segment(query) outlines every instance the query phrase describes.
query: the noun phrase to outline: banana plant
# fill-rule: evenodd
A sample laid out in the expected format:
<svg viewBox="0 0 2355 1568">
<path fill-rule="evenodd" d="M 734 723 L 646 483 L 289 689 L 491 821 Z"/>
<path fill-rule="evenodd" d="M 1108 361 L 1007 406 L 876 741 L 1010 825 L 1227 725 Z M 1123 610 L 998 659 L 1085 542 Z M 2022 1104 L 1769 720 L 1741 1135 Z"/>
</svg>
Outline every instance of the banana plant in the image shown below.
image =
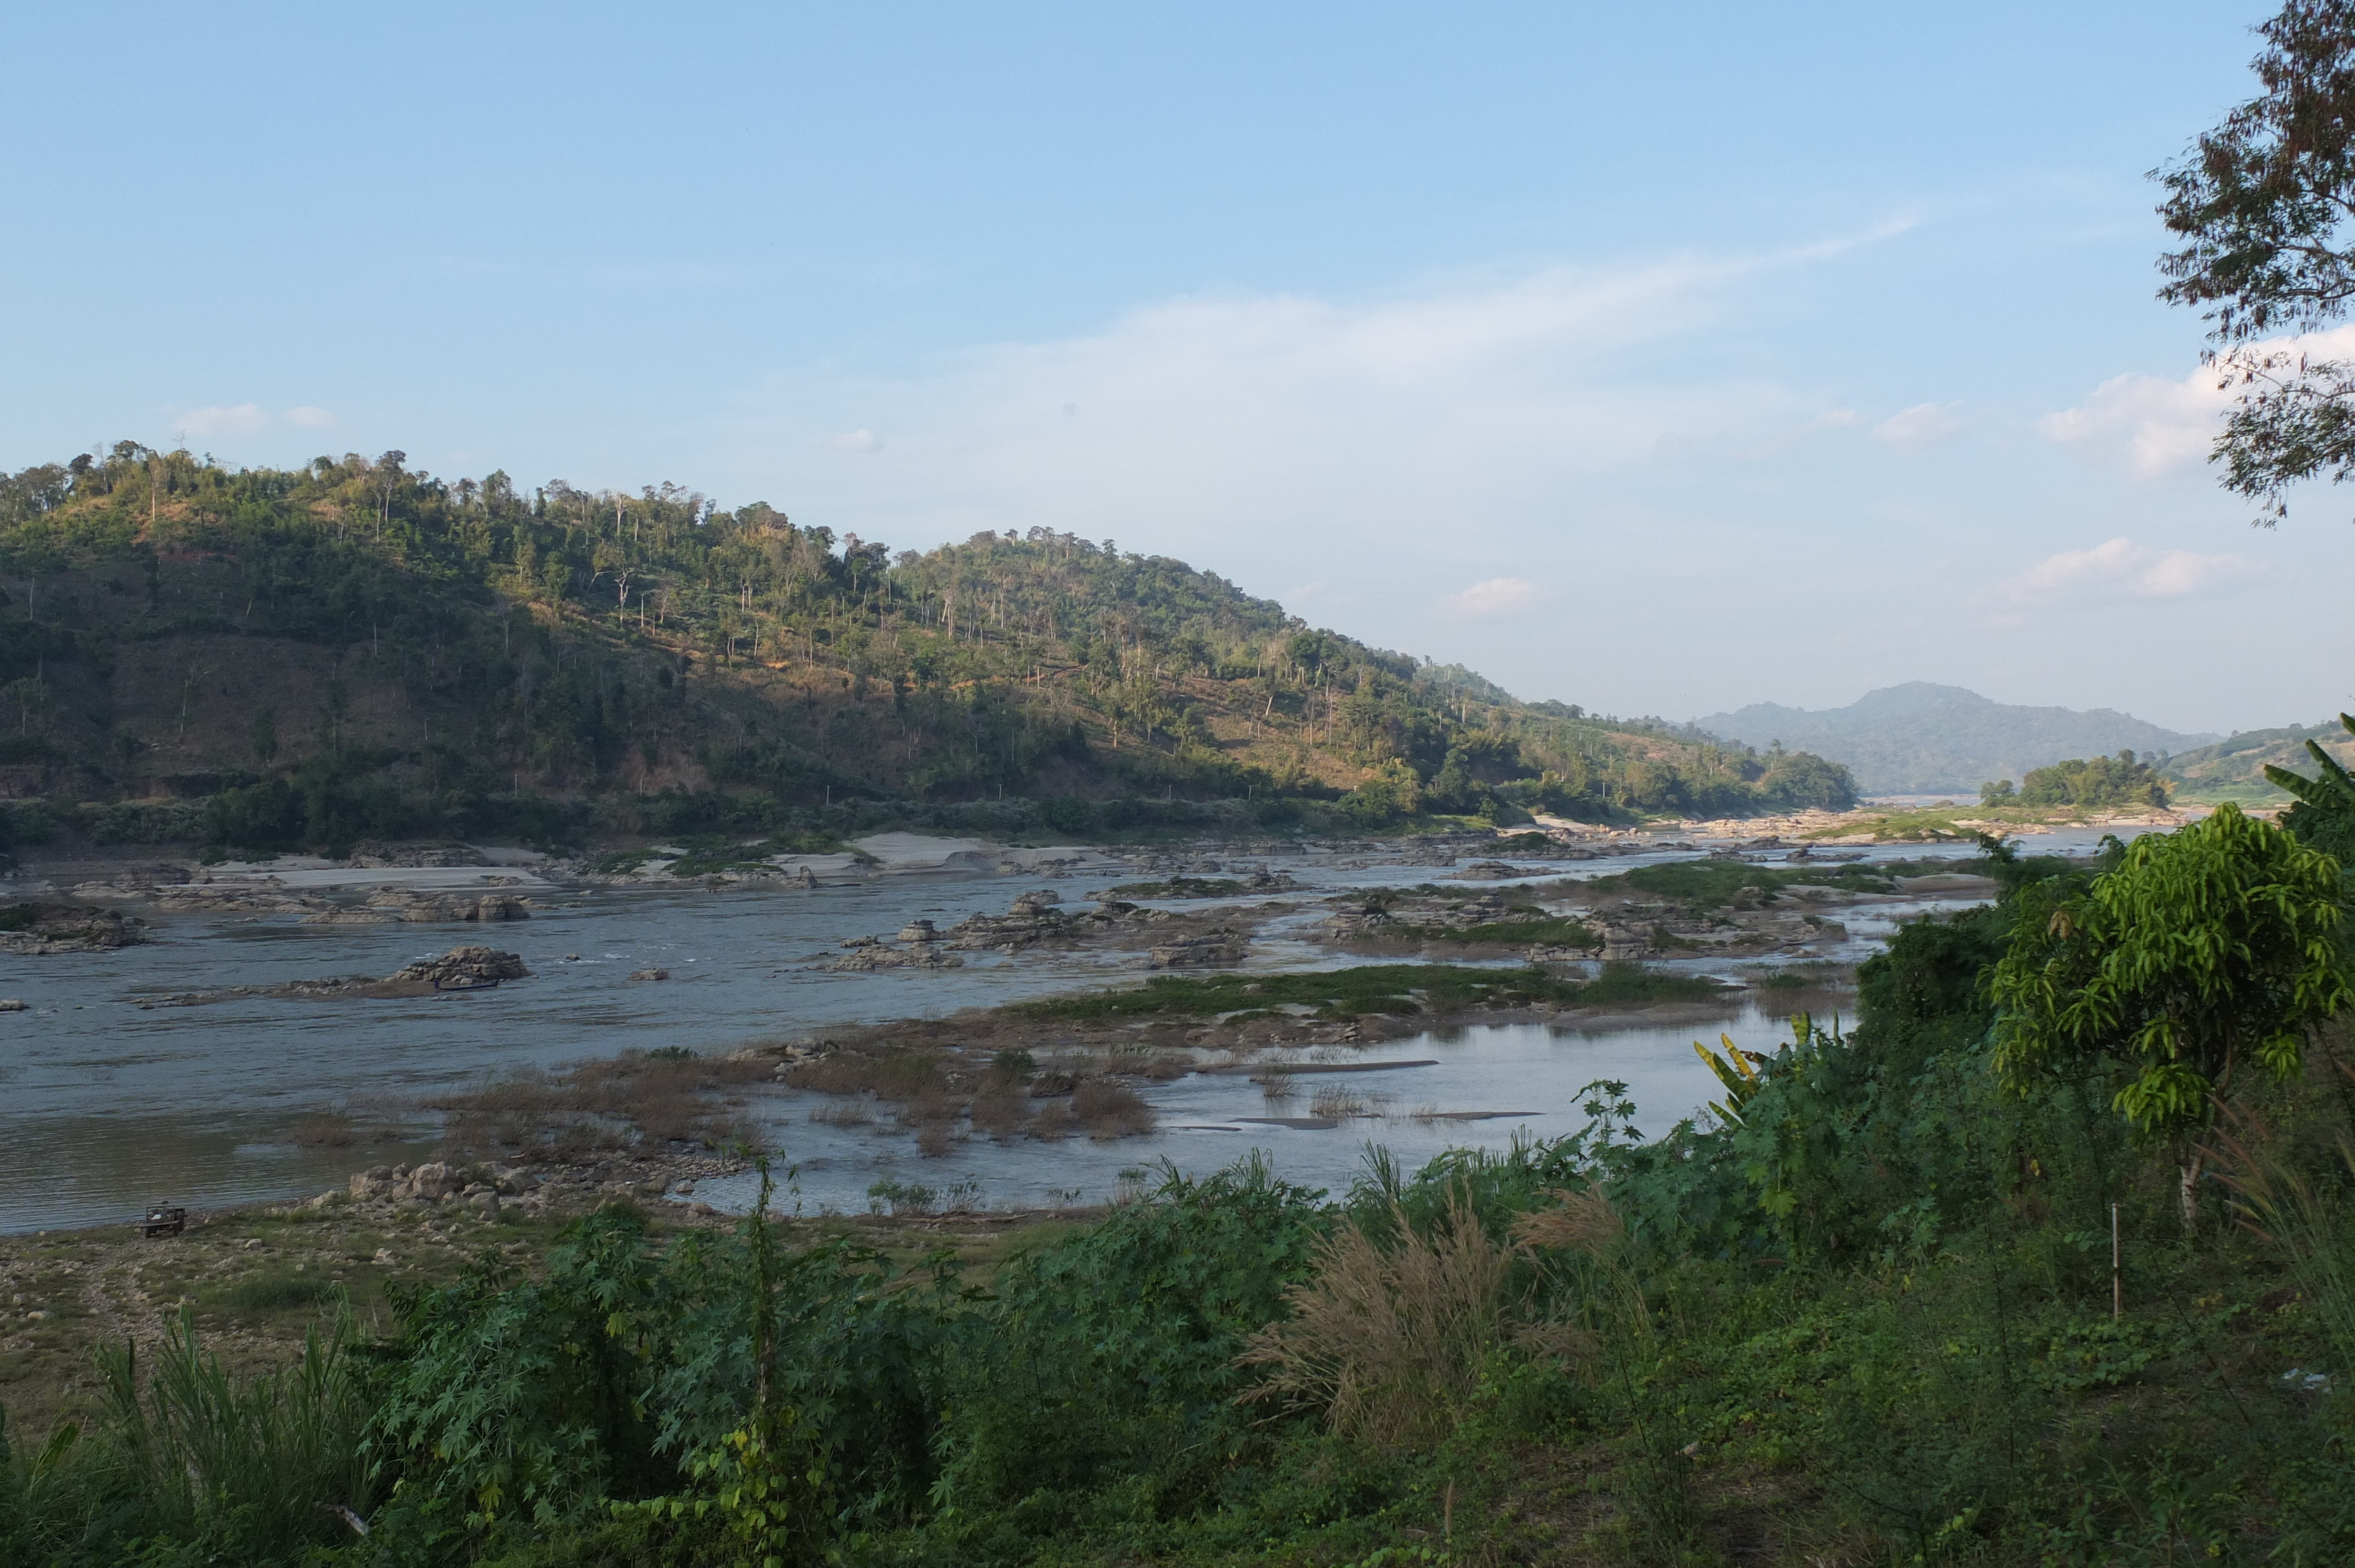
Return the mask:
<svg viewBox="0 0 2355 1568">
<path fill-rule="evenodd" d="M 1729 1093 L 1726 1101 L 1711 1103 L 1711 1108 L 1731 1126 L 1743 1125 L 1743 1109 L 1763 1086 L 1764 1080 L 1759 1070 L 1769 1060 L 1764 1055 L 1738 1048 L 1728 1034 L 1721 1033 L 1721 1054 L 1696 1040 L 1692 1047 Z"/>
<path fill-rule="evenodd" d="M 2306 750 L 2320 769 L 2318 778 L 2309 779 L 2272 764 L 2265 765 L 2263 771 L 2269 781 L 2314 809 L 2326 813 L 2355 812 L 2355 776 L 2331 758 L 2318 743 L 2310 739 L 2304 742 Z M 2351 735 L 2355 735 L 2355 716 L 2340 714 L 2341 726 Z"/>
</svg>

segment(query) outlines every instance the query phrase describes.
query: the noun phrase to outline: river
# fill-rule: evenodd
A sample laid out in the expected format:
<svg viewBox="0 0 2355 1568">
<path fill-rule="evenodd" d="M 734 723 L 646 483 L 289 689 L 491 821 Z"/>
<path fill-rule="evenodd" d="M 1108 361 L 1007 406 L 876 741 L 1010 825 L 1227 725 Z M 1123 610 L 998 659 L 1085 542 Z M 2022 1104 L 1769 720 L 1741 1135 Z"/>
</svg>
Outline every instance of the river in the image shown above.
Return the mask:
<svg viewBox="0 0 2355 1568">
<path fill-rule="evenodd" d="M 944 927 L 972 913 L 1002 913 L 1018 890 L 1053 886 L 1070 902 L 1140 873 L 1104 858 L 1060 879 L 914 869 L 819 888 L 638 889 L 523 885 L 537 906 L 527 922 L 496 925 L 304 926 L 296 916 L 151 914 L 152 941 L 112 952 L 4 959 L 0 991 L 29 1005 L 0 1017 L 0 1232 L 118 1222 L 154 1200 L 214 1208 L 317 1192 L 371 1161 L 419 1158 L 436 1130 L 416 1104 L 427 1092 L 516 1069 L 666 1046 L 721 1053 L 749 1042 L 1135 980 L 1138 954 L 968 954 L 963 969 L 832 974 L 810 962 L 848 935 L 886 934 L 920 916 Z M 1381 1058 L 1432 1057 L 1438 1065 L 1381 1075 L 1341 1074 L 1371 1112 L 1326 1131 L 1238 1121 L 1272 1113 L 1248 1079 L 1196 1075 L 1147 1089 L 1162 1129 L 1146 1138 L 998 1145 L 977 1139 L 922 1160 L 905 1139 L 809 1121 L 815 1097 L 764 1096 L 758 1107 L 807 1207 L 865 1208 L 878 1181 L 1003 1205 L 1101 1199 L 1163 1160 L 1197 1172 L 1264 1148 L 1285 1176 L 1327 1187 L 1344 1186 L 1372 1140 L 1411 1165 L 1450 1145 L 1502 1148 L 1516 1135 L 1554 1137 L 1582 1123 L 1575 1091 L 1595 1078 L 1627 1081 L 1647 1133 L 1695 1113 L 1716 1088 L 1689 1045 L 1723 1029 L 1748 1048 L 1769 1048 L 1786 1025 L 1753 1005 L 1720 1023 L 1556 1033 L 1539 1026 L 1475 1029 L 1385 1045 Z M 141 1007 L 169 993 L 346 975 L 379 976 L 464 941 L 519 950 L 533 978 L 485 992 L 379 1001 L 243 998 L 195 1007 Z M 1347 887 L 1421 883 L 1448 874 L 1391 852 L 1238 856 L 1300 880 L 1298 927 L 1321 916 L 1315 896 Z M 1826 956 L 1861 958 L 1904 916 L 1942 906 L 1929 900 L 1840 912 L 1850 938 Z M 1314 968 L 1351 961 L 1287 934 L 1280 922 L 1255 943 L 1250 968 Z M 340 1111 L 388 1130 L 374 1143 L 338 1147 L 299 1141 L 304 1118 Z M 1694 852 L 1658 850 L 1608 860 L 1544 864 L 1543 877 L 1602 875 Z M 1870 859 L 1967 857 L 1962 848 L 1889 845 Z M 370 878 L 325 871 L 303 874 L 357 901 Z M 1485 1121 L 1416 1119 L 1429 1109 L 1518 1113 Z M 2037 853 L 2089 848 L 2088 833 L 2036 840 Z M 659 967 L 669 982 L 630 981 L 632 972 Z M 723 1183 L 712 1202 L 743 1201 Z"/>
</svg>

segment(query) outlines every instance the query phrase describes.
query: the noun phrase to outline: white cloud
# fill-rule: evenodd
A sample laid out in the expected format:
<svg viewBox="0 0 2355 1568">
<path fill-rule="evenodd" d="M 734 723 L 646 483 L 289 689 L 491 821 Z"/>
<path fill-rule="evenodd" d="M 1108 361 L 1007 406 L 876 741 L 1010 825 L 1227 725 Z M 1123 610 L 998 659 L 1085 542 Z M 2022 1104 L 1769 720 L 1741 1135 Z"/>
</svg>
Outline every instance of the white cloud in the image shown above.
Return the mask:
<svg viewBox="0 0 2355 1568">
<path fill-rule="evenodd" d="M 1963 429 L 1963 421 L 1953 412 L 1960 404 L 1926 402 L 1910 407 L 1882 420 L 1871 432 L 1873 440 L 1902 450 L 1922 449 L 1940 443 Z"/>
<path fill-rule="evenodd" d="M 1048 526 L 1095 538 L 1114 524 L 1124 541 L 1231 569 L 1263 570 L 1262 587 L 1333 574 L 1335 549 L 1362 563 L 1448 541 L 1524 535 L 1531 519 L 1558 534 L 1596 522 L 1600 481 L 1741 460 L 1799 431 L 1838 429 L 1855 418 L 1814 389 L 1708 367 L 1712 333 L 1735 313 L 1735 287 L 1772 269 L 1822 264 L 1813 255 L 1730 260 L 1682 259 L 1611 272 L 1559 268 L 1352 302 L 1296 295 L 1225 294 L 1182 298 L 1135 310 L 1086 336 L 977 348 L 930 376 L 854 388 L 892 432 L 893 464 L 843 466 L 807 475 L 806 503 L 868 514 L 872 527 L 932 537 L 959 537 L 981 528 Z M 780 425 L 807 417 L 780 409 Z"/>
<path fill-rule="evenodd" d="M 2045 437 L 2105 461 L 2120 462 L 2138 477 L 2154 478 L 2203 464 L 2234 396 L 2219 369 L 2204 366 L 2177 381 L 2131 372 L 2103 381 L 2081 405 L 2046 416 L 2039 425 Z M 2324 360 L 2355 357 L 2355 325 L 2300 337 L 2268 340 L 2251 345 L 2252 352 L 2284 352 Z"/>
<path fill-rule="evenodd" d="M 1450 613 L 1465 619 L 1497 620 L 1521 615 L 1539 607 L 1549 597 L 1539 585 L 1518 577 L 1500 577 L 1477 583 L 1444 599 L 1444 604 Z"/>
<path fill-rule="evenodd" d="M 337 423 L 336 416 L 325 408 L 310 406 L 297 406 L 284 409 L 282 417 L 291 424 L 306 429 L 324 429 Z"/>
<path fill-rule="evenodd" d="M 835 450 L 848 453 L 872 453 L 881 449 L 882 441 L 871 429 L 862 429 L 837 434 L 827 439 L 826 444 Z"/>
<path fill-rule="evenodd" d="M 175 432 L 201 439 L 230 435 L 251 435 L 266 428 L 271 417 L 256 404 L 250 402 L 234 406 L 217 406 L 176 411 L 170 418 Z"/>
<path fill-rule="evenodd" d="M 2015 606 L 2023 607 L 2096 600 L 2180 599 L 2230 588 L 2256 575 L 2257 563 L 2232 555 L 2204 556 L 2179 549 L 2162 551 L 2120 536 L 2087 549 L 2060 552 L 2037 562 L 2001 586 L 2002 596 Z"/>
</svg>

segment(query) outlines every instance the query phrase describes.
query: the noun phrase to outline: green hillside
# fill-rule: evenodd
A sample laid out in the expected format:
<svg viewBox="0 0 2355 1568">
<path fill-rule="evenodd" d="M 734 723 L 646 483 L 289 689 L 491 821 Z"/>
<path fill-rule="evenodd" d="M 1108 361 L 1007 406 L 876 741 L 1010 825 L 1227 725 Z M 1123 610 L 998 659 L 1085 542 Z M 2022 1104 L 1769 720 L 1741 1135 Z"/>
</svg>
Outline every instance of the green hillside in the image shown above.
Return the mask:
<svg viewBox="0 0 2355 1568">
<path fill-rule="evenodd" d="M 2161 772 L 2178 784 L 2177 795 L 2185 800 L 2209 802 L 2229 800 L 2287 804 L 2289 797 L 2268 782 L 2263 771 L 2267 765 L 2286 768 L 2305 776 L 2315 772 L 2304 745 L 2312 739 L 2344 764 L 2355 762 L 2355 741 L 2336 720 L 2308 726 L 2293 726 L 2239 733 L 2223 741 L 2175 755 L 2162 766 Z"/>
<path fill-rule="evenodd" d="M 451 482 L 407 468 L 402 454 L 318 460 L 301 471 L 235 470 L 124 442 L 103 458 L 29 469 L 0 482 L 0 794 L 57 802 L 205 801 L 208 837 L 252 844 L 506 831 L 547 836 L 821 825 L 817 816 L 1007 804 L 999 815 L 1072 830 L 1144 820 L 1146 801 L 1182 826 L 1188 803 L 1240 800 L 1266 824 L 1326 814 L 1370 827 L 1437 811 L 1511 819 L 1530 806 L 1590 819 L 1662 810 L 1726 813 L 1846 800 L 1846 774 L 1804 754 L 1764 757 L 1554 704 L 1523 704 L 1476 675 L 1319 630 L 1207 572 L 1040 529 L 916 552 L 798 524 L 763 503 L 727 510 L 667 483 L 633 494 L 515 485 L 504 472 Z M 116 810 L 113 832 L 139 836 L 139 812 Z"/>
</svg>

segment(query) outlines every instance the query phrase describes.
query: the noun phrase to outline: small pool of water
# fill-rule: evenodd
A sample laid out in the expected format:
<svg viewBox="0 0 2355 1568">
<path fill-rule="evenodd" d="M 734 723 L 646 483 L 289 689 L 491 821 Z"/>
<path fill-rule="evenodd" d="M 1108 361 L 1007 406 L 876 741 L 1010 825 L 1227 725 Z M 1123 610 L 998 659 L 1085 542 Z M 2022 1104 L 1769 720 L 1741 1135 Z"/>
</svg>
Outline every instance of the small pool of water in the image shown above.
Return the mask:
<svg viewBox="0 0 2355 1568">
<path fill-rule="evenodd" d="M 1753 1003 L 1717 1021 L 1569 1031 L 1539 1024 L 1477 1026 L 1421 1034 L 1366 1050 L 1299 1056 L 1324 1065 L 1430 1059 L 1432 1066 L 1296 1075 L 1289 1099 L 1273 1102 L 1248 1075 L 1196 1074 L 1143 1091 L 1160 1120 L 1153 1135 L 1098 1141 L 1081 1135 L 1053 1142 L 969 1137 L 936 1158 L 919 1153 L 910 1134 L 891 1125 L 889 1106 L 871 1106 L 873 1126 L 847 1128 L 811 1119 L 812 1112 L 842 1107 L 847 1097 L 797 1093 L 754 1107 L 777 1151 L 781 1209 L 847 1213 L 889 1203 L 870 1191 L 884 1182 L 928 1191 L 933 1202 L 971 1207 L 1024 1208 L 1103 1202 L 1156 1176 L 1163 1162 L 1199 1176 L 1261 1150 L 1284 1178 L 1339 1193 L 1364 1167 L 1369 1144 L 1386 1148 L 1408 1172 L 1451 1147 L 1508 1150 L 1516 1139 L 1555 1139 L 1587 1125 L 1580 1091 L 1598 1079 L 1625 1082 L 1641 1133 L 1657 1138 L 1723 1093 L 1692 1048 L 1697 1039 L 1716 1047 L 1722 1033 L 1743 1048 L 1768 1054 L 1791 1035 L 1786 1016 Z M 748 1174 L 700 1182 L 693 1196 L 730 1213 L 748 1213 L 757 1199 L 758 1177 Z M 1310 1117 L 1318 1092 L 1345 1094 L 1361 1103 L 1330 1129 L 1257 1124 L 1249 1118 Z M 1508 1112 L 1487 1120 L 1442 1119 L 1417 1112 Z"/>
</svg>

